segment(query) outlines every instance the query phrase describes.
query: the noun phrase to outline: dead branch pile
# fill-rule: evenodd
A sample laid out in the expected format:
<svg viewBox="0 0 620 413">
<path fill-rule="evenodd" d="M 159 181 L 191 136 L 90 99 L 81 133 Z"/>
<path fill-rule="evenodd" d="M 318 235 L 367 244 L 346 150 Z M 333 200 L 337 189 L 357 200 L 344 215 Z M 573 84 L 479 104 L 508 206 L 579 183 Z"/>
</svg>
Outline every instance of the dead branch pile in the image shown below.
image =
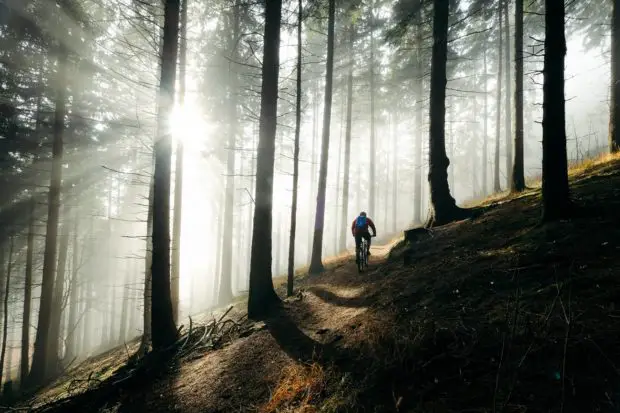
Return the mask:
<svg viewBox="0 0 620 413">
<path fill-rule="evenodd" d="M 203 356 L 206 352 L 223 346 L 236 338 L 246 336 L 260 329 L 252 322 L 247 319 L 247 313 L 237 319 L 225 318 L 234 307 L 230 306 L 219 318 L 202 325 L 195 326 L 193 320 L 189 318 L 189 326 L 185 331 L 182 325 L 179 330 L 179 338 L 175 343 L 166 349 L 150 352 L 142 356 L 131 357 L 127 363 L 115 371 L 111 376 L 104 380 L 93 379 L 92 373 L 85 379 L 74 379 L 67 384 L 67 392 L 57 399 L 36 408 L 26 408 L 22 411 L 53 413 L 80 412 L 97 409 L 111 400 L 116 400 L 121 396 L 166 372 L 175 367 L 181 359 L 188 357 L 195 358 Z"/>
</svg>

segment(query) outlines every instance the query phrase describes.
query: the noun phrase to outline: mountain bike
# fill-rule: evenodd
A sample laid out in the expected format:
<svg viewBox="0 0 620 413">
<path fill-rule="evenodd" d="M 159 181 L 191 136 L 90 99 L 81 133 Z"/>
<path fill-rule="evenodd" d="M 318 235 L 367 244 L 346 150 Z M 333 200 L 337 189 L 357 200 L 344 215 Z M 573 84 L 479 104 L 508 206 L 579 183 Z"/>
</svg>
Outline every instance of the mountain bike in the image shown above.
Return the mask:
<svg viewBox="0 0 620 413">
<path fill-rule="evenodd" d="M 368 267 L 368 243 L 366 239 L 362 237 L 361 241 L 360 246 L 356 251 L 356 262 L 358 267 L 358 271 L 361 273 L 364 269 Z"/>
</svg>

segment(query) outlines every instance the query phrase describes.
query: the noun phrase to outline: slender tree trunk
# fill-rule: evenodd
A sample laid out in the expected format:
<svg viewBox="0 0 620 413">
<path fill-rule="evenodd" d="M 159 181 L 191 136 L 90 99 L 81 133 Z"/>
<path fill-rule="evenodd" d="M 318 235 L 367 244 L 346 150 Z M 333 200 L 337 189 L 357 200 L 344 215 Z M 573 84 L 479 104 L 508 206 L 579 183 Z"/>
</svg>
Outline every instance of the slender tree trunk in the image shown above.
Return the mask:
<svg viewBox="0 0 620 413">
<path fill-rule="evenodd" d="M 129 313 L 129 305 L 130 301 L 129 292 L 130 287 L 127 283 L 131 282 L 131 278 L 127 270 L 127 264 L 125 264 L 124 272 L 125 274 L 124 278 L 125 282 L 123 286 L 123 292 L 121 298 L 122 302 L 121 305 L 120 322 L 118 334 L 118 338 L 117 343 L 122 344 L 126 342 L 127 336 L 127 330 L 129 323 L 130 314 Z"/>
<path fill-rule="evenodd" d="M 62 231 L 59 244 L 59 255 L 57 264 L 56 277 L 54 288 L 54 298 L 49 330 L 50 338 L 48 346 L 48 371 L 54 376 L 59 373 L 59 361 L 61 358 L 61 350 L 59 347 L 61 334 L 60 333 L 62 318 L 64 294 L 64 290 L 70 234 L 70 226 L 69 222 L 70 210 L 66 204 L 63 208 L 63 218 Z"/>
<path fill-rule="evenodd" d="M 171 269 L 171 294 L 173 310 L 173 317 L 175 324 L 178 323 L 180 300 L 180 258 L 182 214 L 183 186 L 183 170 L 184 154 L 183 139 L 181 138 L 176 141 L 174 199 L 173 223 L 172 244 Z M 184 108 L 186 88 L 186 65 L 187 43 L 187 13 L 189 0 L 182 0 L 180 28 L 179 71 L 179 107 Z"/>
<path fill-rule="evenodd" d="M 33 259 L 34 249 L 34 227 L 36 200 L 31 197 L 30 204 L 30 219 L 27 240 L 26 264 L 24 288 L 24 302 L 22 322 L 21 352 L 20 361 L 20 381 L 22 389 L 27 382 L 29 370 L 30 336 L 30 320 L 32 292 Z"/>
<path fill-rule="evenodd" d="M 503 10 L 504 14 L 505 54 L 505 81 L 506 85 L 505 102 L 505 126 L 506 162 L 506 174 L 507 188 L 510 188 L 512 184 L 512 176 L 511 172 L 513 168 L 512 161 L 512 108 L 512 83 L 510 66 L 511 62 L 510 31 L 509 8 L 510 0 L 504 0 L 504 5 Z"/>
<path fill-rule="evenodd" d="M 277 116 L 279 64 L 280 30 L 282 6 L 282 0 L 273 0 L 265 3 L 264 53 L 263 58 L 259 136 L 257 160 L 255 209 L 252 239 L 250 282 L 248 302 L 248 317 L 255 319 L 261 317 L 267 313 L 271 305 L 279 301 L 273 286 L 271 266 L 272 256 L 272 220 L 273 186 Z"/>
<path fill-rule="evenodd" d="M 32 386 L 43 384 L 48 378 L 46 369 L 48 361 L 48 356 L 55 356 L 47 354 L 48 344 L 50 338 L 49 331 L 53 299 L 57 252 L 57 240 L 59 217 L 61 183 L 62 179 L 63 135 L 65 126 L 66 106 L 66 96 L 68 52 L 62 44 L 58 50 L 58 70 L 56 84 L 55 110 L 53 132 L 52 168 L 49 192 L 47 228 L 44 256 L 43 272 L 37 329 L 32 364 L 28 383 Z"/>
<path fill-rule="evenodd" d="M 370 70 L 369 74 L 370 80 L 370 151 L 369 174 L 369 199 L 368 208 L 370 208 L 370 214 L 378 214 L 377 207 L 375 189 L 376 191 L 376 182 L 375 178 L 376 170 L 375 158 L 376 154 L 375 105 L 375 80 L 374 67 L 375 63 L 374 54 L 374 0 L 371 0 L 370 9 Z"/>
<path fill-rule="evenodd" d="M 570 203 L 567 160 L 565 120 L 564 66 L 566 51 L 565 28 L 565 6 L 563 1 L 545 0 L 545 42 L 543 100 L 543 172 L 542 187 L 543 209 L 543 221 L 549 221 L 566 218 L 570 215 Z"/>
<path fill-rule="evenodd" d="M 13 238 L 11 235 L 8 259 L 6 265 L 6 273 L 4 278 L 3 311 L 3 317 L 2 346 L 0 352 L 0 383 L 4 377 L 3 372 L 7 347 L 8 329 L 8 305 L 10 290 L 10 284 L 12 265 L 12 259 L 14 244 Z M 7 372 L 7 376 L 10 380 L 10 366 Z M 4 262 L 0 262 L 3 267 L 1 271 L 4 271 Z"/>
<path fill-rule="evenodd" d="M 449 159 L 454 159 L 454 144 L 453 123 L 453 113 L 454 115 L 453 106 L 453 100 L 451 96 L 449 99 L 449 111 L 450 115 L 449 126 Z M 448 170 L 449 176 L 449 186 L 453 194 L 456 193 L 455 185 L 455 181 L 454 166 L 452 163 Z"/>
<path fill-rule="evenodd" d="M 478 150 L 477 143 L 479 130 L 478 127 L 478 105 L 477 98 L 475 95 L 473 98 L 473 121 L 475 125 L 472 131 L 471 156 L 470 162 L 472 166 L 472 197 L 476 197 L 478 193 L 478 170 L 477 172 L 478 164 Z M 474 72 L 476 69 L 474 66 Z"/>
<path fill-rule="evenodd" d="M 302 90 L 302 27 L 303 9 L 302 0 L 298 0 L 297 38 L 297 65 L 296 70 L 297 74 L 296 81 L 296 118 L 294 143 L 293 188 L 290 228 L 288 264 L 287 293 L 289 297 L 293 295 L 295 262 L 295 241 L 296 235 L 297 213 L 298 184 L 299 176 L 299 162 L 300 138 Z"/>
<path fill-rule="evenodd" d="M 423 40 L 420 24 L 416 25 L 416 69 L 415 88 L 416 100 L 415 109 L 416 141 L 415 167 L 414 180 L 414 203 L 415 207 L 414 217 L 414 221 L 417 225 L 422 223 L 422 204 L 423 194 L 422 190 L 423 146 L 423 97 L 424 91 L 423 76 L 424 78 L 422 55 L 421 51 Z"/>
<path fill-rule="evenodd" d="M 318 114 L 319 106 L 318 102 L 319 96 L 319 82 L 317 78 L 314 83 L 315 85 L 313 101 L 313 121 L 312 144 L 312 154 L 310 195 L 308 203 L 309 207 L 308 212 L 308 264 L 310 264 L 312 253 L 312 240 L 313 232 L 311 229 L 313 224 L 310 209 L 313 202 L 313 197 L 316 193 L 317 167 L 317 160 L 318 156 L 317 152 L 318 134 Z"/>
<path fill-rule="evenodd" d="M 322 262 L 322 252 L 325 212 L 325 197 L 326 191 L 330 133 L 331 115 L 334 51 L 335 2 L 335 0 L 329 0 L 327 52 L 327 63 L 325 95 L 322 136 L 321 159 L 319 177 L 319 182 L 315 218 L 314 234 L 312 256 L 309 273 L 321 273 L 324 269 Z"/>
<path fill-rule="evenodd" d="M 220 287 L 222 283 L 222 273 L 223 241 L 223 235 L 225 230 L 224 226 L 225 204 L 226 194 L 225 191 L 220 194 L 222 200 L 219 202 L 218 221 L 218 227 L 217 242 L 214 278 L 213 301 L 217 307 Z"/>
<path fill-rule="evenodd" d="M 66 340 L 66 351 L 64 359 L 64 364 L 71 363 L 77 354 L 76 343 L 76 334 L 78 319 L 77 320 L 79 301 L 79 282 L 78 278 L 79 272 L 79 248 L 78 241 L 79 217 L 76 212 L 74 219 L 74 224 L 72 242 L 72 262 L 70 288 L 68 332 Z"/>
<path fill-rule="evenodd" d="M 224 218 L 224 228 L 222 254 L 222 271 L 220 275 L 221 283 L 219 287 L 218 300 L 218 305 L 224 305 L 230 302 L 233 296 L 232 287 L 233 234 L 234 230 L 233 214 L 234 210 L 235 178 L 234 179 L 236 154 L 235 152 L 237 129 L 237 75 L 234 70 L 233 62 L 237 60 L 236 55 L 236 50 L 239 33 L 239 5 L 236 1 L 232 13 L 232 32 L 229 38 L 229 43 L 228 47 L 231 54 L 231 60 L 229 64 L 229 120 L 229 138 L 228 143 L 226 188 Z"/>
<path fill-rule="evenodd" d="M 460 218 L 464 215 L 464 211 L 457 207 L 454 199 L 451 195 L 448 183 L 448 169 L 450 162 L 446 154 L 445 143 L 445 109 L 447 74 L 448 29 L 449 15 L 449 0 L 434 0 L 433 35 L 433 45 L 431 67 L 430 114 L 429 156 L 429 169 L 428 180 L 430 189 L 431 205 L 431 213 L 426 226 L 439 226 Z"/>
<path fill-rule="evenodd" d="M 523 0 L 516 0 L 515 9 L 515 77 L 516 81 L 515 98 L 515 135 L 514 142 L 515 150 L 511 184 L 511 192 L 519 192 L 525 190 L 524 163 L 524 108 L 523 75 L 524 71 L 523 64 L 523 20 L 524 16 L 523 9 Z"/>
<path fill-rule="evenodd" d="M 399 112 L 395 111 L 393 117 L 393 128 L 392 167 L 392 232 L 395 233 L 397 232 L 398 222 L 398 174 L 398 167 L 400 160 L 398 154 L 398 113 Z"/>
<path fill-rule="evenodd" d="M 147 230 L 145 246 L 145 262 L 144 281 L 143 304 L 143 332 L 140 346 L 139 353 L 145 353 L 148 349 L 151 343 L 152 333 L 151 327 L 152 297 L 152 276 L 151 272 L 153 248 L 152 238 L 153 232 L 153 214 L 154 192 L 154 175 L 151 175 L 149 186 L 149 198 L 147 216 Z"/>
<path fill-rule="evenodd" d="M 347 87 L 346 127 L 345 132 L 345 146 L 344 169 L 342 199 L 341 224 L 340 251 L 346 251 L 347 235 L 349 230 L 348 219 L 350 176 L 351 143 L 352 121 L 353 87 L 353 76 L 354 62 L 353 51 L 355 36 L 355 29 L 352 23 L 349 28 L 348 68 Z"/>
<path fill-rule="evenodd" d="M 498 21 L 499 25 L 498 34 L 498 61 L 497 83 L 496 115 L 496 139 L 495 146 L 494 169 L 494 192 L 501 192 L 500 175 L 500 149 L 501 127 L 501 107 L 502 85 L 503 58 L 502 60 L 503 42 L 502 38 L 503 32 L 502 27 L 503 21 L 501 0 L 498 6 Z"/>
<path fill-rule="evenodd" d="M 611 104 L 609 130 L 609 149 L 611 153 L 615 153 L 620 152 L 620 127 L 617 125 L 620 120 L 620 0 L 613 0 L 613 7 L 611 23 L 612 28 L 611 45 L 611 93 L 610 98 Z"/>
<path fill-rule="evenodd" d="M 484 88 L 484 104 L 483 102 L 484 110 L 483 137 L 482 166 L 482 195 L 484 196 L 488 194 L 488 165 L 489 161 L 488 156 L 488 119 L 489 115 L 488 110 L 488 77 L 487 54 L 486 47 L 483 50 L 483 70 L 484 82 L 483 80 Z"/>
</svg>

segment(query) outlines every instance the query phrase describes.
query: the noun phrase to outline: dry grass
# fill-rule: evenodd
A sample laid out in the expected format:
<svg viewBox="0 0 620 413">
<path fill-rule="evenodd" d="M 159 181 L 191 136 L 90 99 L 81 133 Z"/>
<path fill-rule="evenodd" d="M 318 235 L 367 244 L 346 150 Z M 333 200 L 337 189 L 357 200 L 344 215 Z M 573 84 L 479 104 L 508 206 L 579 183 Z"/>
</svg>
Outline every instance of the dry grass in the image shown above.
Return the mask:
<svg viewBox="0 0 620 413">
<path fill-rule="evenodd" d="M 324 368 L 316 362 L 311 364 L 295 364 L 285 367 L 282 372 L 282 375 L 272 394 L 268 402 L 259 409 L 260 413 L 275 413 L 279 412 L 302 413 L 313 413 L 318 412 L 317 407 L 314 405 L 319 399 L 326 386 L 326 373 Z"/>
<path fill-rule="evenodd" d="M 462 206 L 466 208 L 471 208 L 481 206 L 487 206 L 491 204 L 504 202 L 535 194 L 541 188 L 542 180 L 542 175 L 538 174 L 526 178 L 527 190 L 521 193 L 512 193 L 508 190 L 495 193 L 485 197 L 472 198 L 464 202 Z M 569 176 L 574 177 L 589 173 L 602 165 L 610 163 L 615 160 L 620 160 L 620 153 L 615 154 L 605 153 L 596 157 L 577 162 L 573 162 L 569 164 Z"/>
</svg>

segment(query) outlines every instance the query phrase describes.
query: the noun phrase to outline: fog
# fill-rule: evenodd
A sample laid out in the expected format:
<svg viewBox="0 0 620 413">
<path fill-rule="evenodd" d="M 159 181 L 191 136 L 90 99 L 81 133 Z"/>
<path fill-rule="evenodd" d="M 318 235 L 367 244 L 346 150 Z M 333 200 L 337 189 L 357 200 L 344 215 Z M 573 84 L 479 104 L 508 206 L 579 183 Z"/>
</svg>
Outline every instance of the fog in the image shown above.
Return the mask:
<svg viewBox="0 0 620 413">
<path fill-rule="evenodd" d="M 0 1 L 4 19 L 0 19 L 2 100 L 13 101 L 14 112 L 1 114 L 12 126 L 1 125 L 2 162 L 2 242 L 4 277 L 10 272 L 7 307 L 7 347 L 3 382 L 19 379 L 31 198 L 35 204 L 32 220 L 33 247 L 30 352 L 35 341 L 44 254 L 50 172 L 57 63 L 54 48 L 37 37 L 37 29 L 70 43 L 69 75 L 57 270 L 63 265 L 62 307 L 60 355 L 65 366 L 138 338 L 142 334 L 149 188 L 156 126 L 160 24 L 163 11 L 158 2 L 84 1 L 75 15 L 43 2 Z M 191 1 L 188 12 L 185 104 L 176 103 L 170 126 L 175 147 L 180 140 L 184 148 L 180 259 L 179 324 L 228 304 L 248 291 L 259 109 L 262 24 L 261 5 L 247 5 L 234 30 L 231 3 Z M 333 100 L 327 186 L 323 257 L 343 254 L 340 238 L 359 212 L 364 210 L 376 222 L 381 245 L 427 217 L 428 74 L 431 59 L 424 59 L 424 73 L 402 77 L 413 68 L 407 57 L 418 49 L 429 54 L 430 38 L 417 46 L 386 39 L 395 19 L 392 2 L 382 2 L 375 11 L 375 107 L 376 149 L 370 152 L 369 26 L 362 12 L 353 51 L 348 44 L 345 22 L 337 21 Z M 497 53 L 493 26 L 478 36 L 464 36 L 485 22 L 452 29 L 446 129 L 451 192 L 460 204 L 492 194 L 496 124 Z M 587 28 L 567 31 L 566 83 L 568 152 L 570 161 L 578 162 L 606 150 L 609 113 L 609 38 L 586 42 Z M 300 270 L 309 264 L 312 244 L 324 97 L 326 20 L 312 15 L 304 21 L 302 109 L 299 191 L 295 264 Z M 286 275 L 292 195 L 296 47 L 295 4 L 285 5 L 280 52 L 280 86 L 273 203 L 273 274 Z M 541 44 L 526 36 L 525 119 L 525 165 L 527 177 L 536 178 L 541 174 L 542 68 Z M 341 222 L 345 140 L 348 61 L 351 51 L 354 61 L 350 186 L 347 221 Z M 489 44 L 487 88 L 488 106 L 485 117 L 481 57 L 469 48 L 486 36 Z M 500 126 L 501 138 L 499 170 L 502 190 L 507 190 L 505 108 L 502 94 Z M 224 227 L 227 183 L 233 192 L 232 226 Z M 369 195 L 370 158 L 375 158 L 375 201 Z M 416 123 L 416 103 L 422 101 L 423 124 Z M 415 173 L 422 174 L 422 193 L 415 193 Z M 485 118 L 488 144 L 486 160 L 482 154 Z M 530 24 L 541 32 L 542 17 L 532 16 Z M 417 139 L 423 143 L 421 164 L 416 163 Z M 413 85 L 421 78 L 424 94 L 418 97 Z M 346 247 L 350 252 L 355 242 L 346 230 Z M 231 244 L 225 245 L 225 231 L 232 231 Z M 487 163 L 486 188 L 482 174 L 482 164 Z M 235 165 L 229 174 L 230 151 Z M 511 54 L 515 51 L 511 26 Z"/>
</svg>

